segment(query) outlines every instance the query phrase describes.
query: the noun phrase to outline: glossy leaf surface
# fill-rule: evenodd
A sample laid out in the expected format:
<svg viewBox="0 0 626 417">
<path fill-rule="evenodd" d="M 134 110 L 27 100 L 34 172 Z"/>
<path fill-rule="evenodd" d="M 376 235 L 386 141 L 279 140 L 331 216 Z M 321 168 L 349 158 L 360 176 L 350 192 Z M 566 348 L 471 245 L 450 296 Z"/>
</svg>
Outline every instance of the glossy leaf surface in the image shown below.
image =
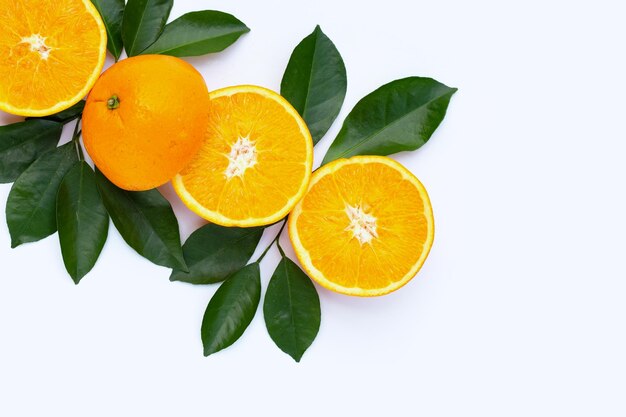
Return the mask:
<svg viewBox="0 0 626 417">
<path fill-rule="evenodd" d="M 66 174 L 59 188 L 56 205 L 58 232 L 64 263 L 67 271 L 76 284 L 93 268 L 102 250 L 108 236 L 109 217 L 97 188 L 94 171 L 86 162 L 80 161 Z"/>
<path fill-rule="evenodd" d="M 19 122 L 4 126 L 0 126 L 0 183 L 8 183 L 13 182 L 38 158 L 45 153 L 55 148 L 60 139 L 63 124 L 47 120 L 39 119 L 31 119 L 23 122 Z"/>
<path fill-rule="evenodd" d="M 220 282 L 245 266 L 254 252 L 261 238 L 264 228 L 260 227 L 254 228 L 229 228 L 209 223 L 194 232 L 187 240 L 183 246 L 183 252 L 189 271 L 174 270 L 170 277 L 170 281 L 181 281 L 196 284 L 208 284 Z"/>
<path fill-rule="evenodd" d="M 232 15 L 216 11 L 199 11 L 185 14 L 167 25 L 164 29 L 158 40 L 144 51 L 145 54 L 163 54 L 181 57 L 203 55 L 222 51 L 233 43 L 242 35 L 250 30 L 246 25 Z"/>
<path fill-rule="evenodd" d="M 381 87 L 358 102 L 346 119 L 341 130 L 325 156 L 323 164 L 327 163 L 339 158 L 346 158 L 357 155 L 387 155 L 417 149 L 426 143 L 445 117 L 449 101 L 457 89 L 448 87 L 430 78 L 410 77 L 394 81 Z"/>
<path fill-rule="evenodd" d="M 259 263 L 254 263 L 245 267 L 233 275 L 220 286 L 209 303 L 204 316 L 202 324 L 201 335 L 204 348 L 204 355 L 208 356 L 228 347 L 238 340 L 247 328 L 255 315 L 260 299 L 261 288 Z"/>
<path fill-rule="evenodd" d="M 123 16 L 122 33 L 123 44 L 129 57 L 135 56 L 139 54 L 156 41 L 163 30 L 165 26 L 173 4 L 173 0 L 128 0 Z"/>
<path fill-rule="evenodd" d="M 105 206 L 114 224 L 126 242 L 141 255 L 155 264 L 171 268 L 186 270 L 187 269 L 182 252 L 178 223 L 170 204 L 157 189 L 139 192 L 133 192 L 120 189 L 108 180 L 100 171 L 96 171 L 96 181 Z"/>
<path fill-rule="evenodd" d="M 319 330 L 321 319 L 320 301 L 315 287 L 308 276 L 292 261 L 288 257 L 283 257 L 276 269 L 269 283 L 264 302 L 264 318 L 269 335 L 279 348 L 292 357 L 295 361 L 299 362 L 302 356 L 315 339 Z"/>
<path fill-rule="evenodd" d="M 318 25 L 311 34 L 302 40 L 293 51 L 281 83 L 281 94 L 290 102 L 303 118 L 308 126 L 315 144 L 324 136 L 340 112 L 346 94 L 347 84 L 346 68 L 339 52 L 331 40 L 322 31 Z"/>
<path fill-rule="evenodd" d="M 56 199 L 59 186 L 66 174 L 78 160 L 74 143 L 70 142 L 43 155 L 39 158 L 22 173 L 13 185 L 9 194 L 6 207 L 6 216 L 13 247 L 24 243 L 38 241 L 52 234 L 57 231 L 56 206 Z"/>
</svg>

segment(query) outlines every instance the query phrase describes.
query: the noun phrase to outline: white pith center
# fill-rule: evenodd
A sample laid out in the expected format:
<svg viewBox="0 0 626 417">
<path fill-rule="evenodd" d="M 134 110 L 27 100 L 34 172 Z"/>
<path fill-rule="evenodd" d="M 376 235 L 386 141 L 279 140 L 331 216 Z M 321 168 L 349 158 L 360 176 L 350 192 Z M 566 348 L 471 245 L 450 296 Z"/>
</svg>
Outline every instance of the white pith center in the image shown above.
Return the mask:
<svg viewBox="0 0 626 417">
<path fill-rule="evenodd" d="M 46 38 L 41 36 L 40 34 L 34 34 L 28 37 L 23 37 L 21 41 L 22 43 L 26 43 L 30 45 L 30 50 L 33 52 L 38 52 L 42 60 L 47 60 L 51 52 L 52 48 L 45 44 Z"/>
<path fill-rule="evenodd" d="M 229 164 L 225 172 L 226 179 L 230 179 L 237 176 L 242 177 L 246 170 L 254 166 L 257 162 L 257 151 L 253 141 L 250 141 L 248 137 L 240 138 L 232 145 L 230 153 L 228 156 Z"/>
<path fill-rule="evenodd" d="M 362 207 L 358 205 L 354 207 L 346 204 L 346 213 L 350 221 L 350 225 L 345 229 L 352 232 L 354 237 L 363 245 L 371 242 L 372 239 L 378 237 L 377 230 L 377 219 L 373 216 L 365 212 Z"/>
</svg>

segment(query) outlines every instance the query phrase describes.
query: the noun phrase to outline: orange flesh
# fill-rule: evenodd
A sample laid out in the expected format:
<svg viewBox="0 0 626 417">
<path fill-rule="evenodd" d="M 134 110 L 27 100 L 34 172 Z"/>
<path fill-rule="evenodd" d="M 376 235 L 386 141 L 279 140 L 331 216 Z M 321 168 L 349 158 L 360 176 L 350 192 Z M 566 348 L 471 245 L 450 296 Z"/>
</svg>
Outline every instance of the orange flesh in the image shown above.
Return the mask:
<svg viewBox="0 0 626 417">
<path fill-rule="evenodd" d="M 97 78 L 102 68 L 106 51 L 106 33 L 101 20 L 95 9 L 88 0 L 0 0 L 0 104 L 0 109 L 16 114 L 27 115 L 46 115 L 62 110 L 77 102 L 86 94 Z"/>
<path fill-rule="evenodd" d="M 432 214 L 425 190 L 415 187 L 416 178 L 408 179 L 401 172 L 387 164 L 367 161 L 362 163 L 355 162 L 344 165 L 332 173 L 318 177 L 318 171 L 314 174 L 309 191 L 294 212 L 296 218 L 291 218 L 290 229 L 297 229 L 296 251 L 300 257 L 298 246 L 308 253 L 300 259 L 313 278 L 322 277 L 319 283 L 332 289 L 357 295 L 378 295 L 379 290 L 392 288 L 411 279 L 416 265 L 421 264 L 430 247 L 433 233 Z M 375 228 L 368 236 L 371 240 L 362 243 L 353 232 L 349 211 L 355 208 L 374 218 Z M 362 157 L 372 159 L 381 157 Z M 307 269 L 308 261 L 312 267 Z"/>
<path fill-rule="evenodd" d="M 311 151 L 310 136 L 303 137 L 302 127 L 290 112 L 286 111 L 285 104 L 258 93 L 245 91 L 222 95 L 221 91 L 212 93 L 209 126 L 204 144 L 192 162 L 181 172 L 179 180 L 183 183 L 186 192 L 193 196 L 194 204 L 201 206 L 207 211 L 214 212 L 234 222 L 250 219 L 267 219 L 279 212 L 298 194 L 305 190 L 311 168 Z M 239 175 L 228 174 L 238 141 L 249 141 L 255 163 L 242 170 Z M 212 218 L 207 219 L 220 223 L 219 219 Z M 279 219 L 270 219 L 270 223 Z"/>
</svg>

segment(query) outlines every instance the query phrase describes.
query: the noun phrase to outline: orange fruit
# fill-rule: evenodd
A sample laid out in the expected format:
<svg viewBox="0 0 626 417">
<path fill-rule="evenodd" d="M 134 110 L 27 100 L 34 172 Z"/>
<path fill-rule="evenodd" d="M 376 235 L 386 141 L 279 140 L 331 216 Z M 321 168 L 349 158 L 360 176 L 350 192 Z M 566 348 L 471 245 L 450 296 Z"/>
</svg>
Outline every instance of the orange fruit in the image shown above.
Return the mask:
<svg viewBox="0 0 626 417">
<path fill-rule="evenodd" d="M 97 80 L 105 61 L 107 38 L 104 24 L 96 9 L 89 0 L 0 0 L 0 110 L 23 116 L 47 116 L 71 107 L 85 96 Z"/>
<path fill-rule="evenodd" d="M 310 179 L 313 159 L 313 143 L 307 126 L 294 108 L 279 94 L 261 87 L 245 85 L 226 88 L 212 92 L 209 125 L 203 145 L 192 161 L 173 181 L 174 188 L 184 203 L 198 215 L 214 223 L 226 226 L 250 227 L 271 224 L 286 216 L 305 193 Z"/>
<path fill-rule="evenodd" d="M 339 159 L 322 167 L 313 174 L 308 192 L 295 208 L 289 218 L 289 235 L 297 256 L 305 270 L 319 284 L 331 290 L 348 295 L 363 296 L 375 296 L 387 294 L 403 286 L 415 276 L 425 261 L 434 240 L 434 221 L 429 197 L 424 187 L 414 175 L 401 165 L 390 158 L 379 156 L 356 156 L 349 159 Z"/>
<path fill-rule="evenodd" d="M 109 180 L 121 188 L 135 191 L 152 189 L 166 183 L 187 165 L 202 144 L 207 125 L 210 105 L 207 88 L 203 77 L 188 63 L 178 58 L 162 55 L 142 55 L 121 61 L 110 68 L 101 76 L 88 96 L 83 115 L 83 136 L 86 149 L 96 165 Z"/>
</svg>

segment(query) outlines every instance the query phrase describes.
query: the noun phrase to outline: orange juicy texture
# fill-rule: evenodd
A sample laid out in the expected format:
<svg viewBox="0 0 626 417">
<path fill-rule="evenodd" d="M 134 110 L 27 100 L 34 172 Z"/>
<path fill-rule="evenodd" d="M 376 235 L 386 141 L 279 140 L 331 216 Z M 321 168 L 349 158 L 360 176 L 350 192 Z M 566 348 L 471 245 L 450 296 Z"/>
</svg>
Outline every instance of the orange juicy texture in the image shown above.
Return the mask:
<svg viewBox="0 0 626 417">
<path fill-rule="evenodd" d="M 181 173 L 181 179 L 187 192 L 205 209 L 217 213 L 235 222 L 248 219 L 262 219 L 270 217 L 281 210 L 298 194 L 306 189 L 311 169 L 311 140 L 308 132 L 302 133 L 302 124 L 298 124 L 297 119 L 285 109 L 285 104 L 255 92 L 240 92 L 230 95 L 220 95 L 219 91 L 213 95 L 209 126 L 204 144 L 194 159 Z M 243 176 L 235 176 L 229 179 L 225 174 L 228 167 L 231 148 L 240 138 L 247 138 L 254 143 L 257 153 L 257 164 L 244 171 Z M 221 220 L 208 217 L 210 221 L 219 222 Z M 265 89 L 266 94 L 276 94 Z M 270 223 L 279 219 L 271 219 Z"/>
<path fill-rule="evenodd" d="M 76 103 L 86 94 L 97 78 L 103 66 L 106 52 L 106 33 L 99 15 L 89 0 L 0 0 L 0 93 L 0 109 L 19 115 L 41 116 L 60 111 Z M 33 50 L 27 40 L 33 37 L 43 40 L 43 44 L 36 44 L 38 50 Z"/>
<path fill-rule="evenodd" d="M 433 231 L 432 214 L 425 190 L 420 190 L 413 181 L 407 179 L 397 168 L 384 163 L 365 161 L 361 163 L 358 156 L 349 160 L 337 161 L 345 164 L 332 173 L 316 172 L 313 177 L 311 187 L 297 208 L 298 214 L 289 228 L 296 228 L 301 246 L 307 253 L 313 267 L 323 275 L 323 281 L 329 281 L 338 290 L 355 295 L 379 295 L 376 290 L 393 287 L 395 283 L 412 278 L 407 276 L 429 249 Z M 376 236 L 368 243 L 361 244 L 350 229 L 350 219 L 347 213 L 347 206 L 358 207 L 376 219 Z M 381 157 L 362 157 L 369 159 L 381 159 Z M 316 274 L 309 271 L 314 279 Z M 319 282 L 326 286 L 327 282 Z"/>
<path fill-rule="evenodd" d="M 207 88 L 203 78 L 191 65 L 180 59 L 161 55 L 142 55 L 121 61 L 109 69 L 101 76 L 88 97 L 83 116 L 83 136 L 86 149 L 97 167 L 116 185 L 127 190 L 146 190 L 165 184 L 186 165 L 197 151 L 202 143 L 208 120 L 209 101 Z M 107 101 L 114 95 L 119 98 L 120 106 L 115 109 L 108 109 Z"/>
</svg>

